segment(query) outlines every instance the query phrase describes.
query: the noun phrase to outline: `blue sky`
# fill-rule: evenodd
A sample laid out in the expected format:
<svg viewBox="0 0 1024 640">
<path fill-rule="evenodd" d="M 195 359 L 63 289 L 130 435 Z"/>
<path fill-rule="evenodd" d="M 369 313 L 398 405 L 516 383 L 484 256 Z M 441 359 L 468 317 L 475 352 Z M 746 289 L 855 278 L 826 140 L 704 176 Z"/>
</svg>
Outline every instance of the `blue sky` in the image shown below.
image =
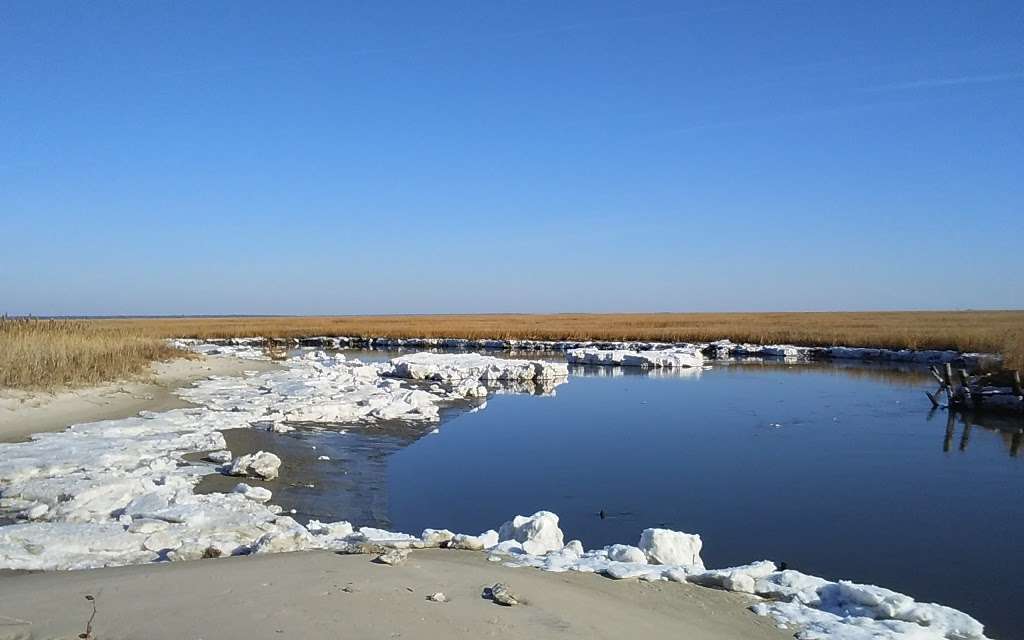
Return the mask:
<svg viewBox="0 0 1024 640">
<path fill-rule="evenodd" d="M 821 2 L 508 2 L 502 3 L 6 2 L 0 9 L 0 312 L 50 314 L 308 313 L 796 310 L 1024 307 L 1019 275 L 1024 217 L 1024 5 L 1018 2 Z"/>
</svg>

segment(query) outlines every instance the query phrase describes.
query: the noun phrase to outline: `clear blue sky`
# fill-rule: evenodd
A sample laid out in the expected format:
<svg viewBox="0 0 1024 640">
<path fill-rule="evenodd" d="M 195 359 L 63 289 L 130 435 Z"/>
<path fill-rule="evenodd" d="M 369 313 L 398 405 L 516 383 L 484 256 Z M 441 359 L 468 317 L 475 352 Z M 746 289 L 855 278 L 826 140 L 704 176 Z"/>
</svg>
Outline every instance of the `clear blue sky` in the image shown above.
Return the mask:
<svg viewBox="0 0 1024 640">
<path fill-rule="evenodd" d="M 1020 277 L 1024 215 L 1024 5 L 1018 1 L 596 2 L 409 3 L 31 2 L 0 4 L 0 312 L 47 314 L 322 313 L 989 308 L 1024 308 Z"/>
</svg>

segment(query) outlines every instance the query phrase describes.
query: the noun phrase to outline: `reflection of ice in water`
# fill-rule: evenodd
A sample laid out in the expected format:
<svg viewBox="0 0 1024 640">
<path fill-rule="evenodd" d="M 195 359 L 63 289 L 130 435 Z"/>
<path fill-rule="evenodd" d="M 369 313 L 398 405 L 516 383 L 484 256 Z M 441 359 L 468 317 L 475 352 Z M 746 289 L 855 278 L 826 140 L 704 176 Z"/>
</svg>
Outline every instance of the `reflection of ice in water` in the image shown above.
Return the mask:
<svg viewBox="0 0 1024 640">
<path fill-rule="evenodd" d="M 489 382 L 485 384 L 489 393 L 497 395 L 506 394 L 527 394 L 541 396 L 556 396 L 556 387 L 568 382 L 568 376 L 563 377 L 535 380 L 522 380 Z"/>
<path fill-rule="evenodd" d="M 698 367 L 674 368 L 649 368 L 588 365 L 569 365 L 570 375 L 577 376 L 615 378 L 625 376 L 640 376 L 654 378 L 670 378 L 674 379 L 685 378 L 700 378 L 704 368 Z"/>
</svg>

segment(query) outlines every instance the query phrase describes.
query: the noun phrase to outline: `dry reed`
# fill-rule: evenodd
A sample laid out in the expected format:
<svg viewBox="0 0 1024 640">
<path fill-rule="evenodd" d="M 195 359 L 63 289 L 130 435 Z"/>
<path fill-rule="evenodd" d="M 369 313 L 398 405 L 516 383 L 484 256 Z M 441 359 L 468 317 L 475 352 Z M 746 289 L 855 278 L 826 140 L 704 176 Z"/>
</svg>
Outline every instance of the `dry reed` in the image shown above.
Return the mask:
<svg viewBox="0 0 1024 640">
<path fill-rule="evenodd" d="M 92 385 L 107 381 L 129 377 L 145 372 L 152 362 L 186 354 L 170 347 L 160 338 L 127 326 L 117 327 L 87 321 L 16 319 L 0 318 L 0 387 L 27 389 L 53 390 L 62 387 Z"/>
</svg>

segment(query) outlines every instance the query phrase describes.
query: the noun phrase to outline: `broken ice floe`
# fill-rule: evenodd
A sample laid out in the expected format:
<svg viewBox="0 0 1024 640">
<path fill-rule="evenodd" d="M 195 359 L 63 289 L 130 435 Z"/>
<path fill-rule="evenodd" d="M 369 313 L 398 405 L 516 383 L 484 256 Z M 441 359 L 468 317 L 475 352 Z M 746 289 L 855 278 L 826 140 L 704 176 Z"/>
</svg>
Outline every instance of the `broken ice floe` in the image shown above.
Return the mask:
<svg viewBox="0 0 1024 640">
<path fill-rule="evenodd" d="M 453 383 L 468 381 L 524 381 L 547 380 L 566 377 L 569 373 L 566 364 L 539 360 L 513 360 L 478 354 L 458 354 L 418 353 L 394 358 L 389 363 L 390 367 L 383 371 L 383 375 L 392 377 Z"/>
<path fill-rule="evenodd" d="M 577 349 L 644 351 L 677 348 L 689 349 L 694 348 L 702 352 L 705 358 L 763 358 L 796 360 L 807 359 L 852 359 L 870 361 L 933 364 L 951 363 L 957 366 L 973 369 L 982 364 L 998 365 L 1002 359 L 996 354 L 964 353 L 953 350 L 925 350 L 838 346 L 830 347 L 807 347 L 791 345 L 767 345 L 733 342 L 727 339 L 708 343 L 664 342 L 650 341 L 565 341 L 502 339 L 345 337 L 311 336 L 292 339 L 295 346 L 335 348 L 403 349 L 496 350 L 511 352 L 561 352 Z M 219 340 L 214 344 L 189 339 L 173 341 L 175 345 L 205 352 L 267 359 L 260 348 L 264 341 L 262 337 Z"/>
<path fill-rule="evenodd" d="M 271 452 L 244 453 L 232 459 L 225 446 L 222 430 L 292 422 L 343 422 L 354 425 L 393 420 L 437 422 L 440 408 L 474 395 L 475 390 L 461 384 L 439 384 L 432 390 L 411 387 L 408 381 L 382 377 L 391 364 L 366 364 L 314 351 L 287 361 L 282 369 L 236 378 L 212 377 L 178 393 L 200 407 L 156 413 L 146 411 L 137 417 L 75 425 L 61 433 L 36 434 L 29 442 L 0 445 L 0 512 L 23 523 L 0 528 L 0 567 L 27 569 L 72 569 L 147 561 L 306 548 L 308 536 L 324 545 L 338 538 L 336 529 L 316 536 L 280 513 L 281 508 L 262 503 L 269 499 L 267 489 L 240 483 L 234 492 L 196 495 L 193 490 L 201 477 L 217 471 L 265 479 L 276 477 L 281 460 Z M 487 374 L 509 379 L 529 370 L 534 377 L 552 369 L 529 362 L 497 359 L 486 364 Z M 455 379 L 464 366 L 463 379 L 481 375 L 475 363 L 462 358 L 435 358 L 433 366 L 447 379 Z M 186 463 L 184 455 L 202 453 L 221 466 L 202 462 Z"/>
<path fill-rule="evenodd" d="M 167 341 L 172 347 L 210 356 L 227 356 L 250 360 L 270 360 L 263 347 L 265 340 L 261 338 L 242 338 L 215 342 L 182 338 Z"/>
<path fill-rule="evenodd" d="M 238 483 L 233 489 L 233 493 L 239 493 L 248 498 L 257 502 L 268 502 L 272 497 L 272 492 L 264 487 L 254 487 L 244 483 Z"/>
<path fill-rule="evenodd" d="M 278 472 L 281 465 L 281 459 L 273 453 L 258 451 L 258 452 L 241 456 L 232 461 L 227 471 L 228 475 L 239 476 L 254 476 L 266 480 L 272 480 L 278 477 Z"/>
<path fill-rule="evenodd" d="M 983 625 L 969 615 L 942 605 L 916 602 L 911 597 L 876 586 L 856 584 L 848 581 L 831 582 L 789 571 L 771 573 L 756 579 L 754 593 L 772 600 L 751 605 L 751 610 L 758 614 L 772 616 L 778 623 L 798 628 L 796 637 L 802 640 L 836 639 L 841 640 L 973 640 L 985 638 Z M 805 584 L 804 588 L 785 589 L 781 595 L 776 587 L 780 581 Z"/>
</svg>

